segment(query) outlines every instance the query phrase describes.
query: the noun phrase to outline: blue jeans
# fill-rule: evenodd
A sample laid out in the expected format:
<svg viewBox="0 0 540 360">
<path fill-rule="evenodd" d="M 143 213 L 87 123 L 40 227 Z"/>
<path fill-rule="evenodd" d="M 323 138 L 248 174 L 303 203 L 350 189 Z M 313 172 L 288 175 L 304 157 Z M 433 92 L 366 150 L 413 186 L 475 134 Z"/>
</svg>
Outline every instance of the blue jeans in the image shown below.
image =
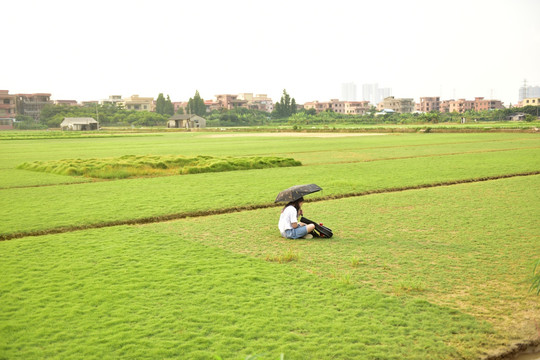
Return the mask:
<svg viewBox="0 0 540 360">
<path fill-rule="evenodd" d="M 307 235 L 308 231 L 307 230 L 307 226 L 298 226 L 297 228 L 289 229 L 285 230 L 286 238 L 293 239 L 297 239 Z"/>
</svg>

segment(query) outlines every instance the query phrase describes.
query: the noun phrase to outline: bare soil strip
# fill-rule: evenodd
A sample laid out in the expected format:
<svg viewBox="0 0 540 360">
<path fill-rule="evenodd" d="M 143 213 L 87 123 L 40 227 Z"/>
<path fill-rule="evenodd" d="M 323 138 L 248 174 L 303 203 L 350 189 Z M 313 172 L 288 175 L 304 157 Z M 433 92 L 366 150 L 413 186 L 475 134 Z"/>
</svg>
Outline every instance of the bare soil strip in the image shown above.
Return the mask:
<svg viewBox="0 0 540 360">
<path fill-rule="evenodd" d="M 282 204 L 268 203 L 264 204 L 234 207 L 220 209 L 190 212 L 179 213 L 133 219 L 121 220 L 76 226 L 60 227 L 35 231 L 22 232 L 7 234 L 0 234 L 0 241 L 3 241 L 27 237 L 63 233 L 83 230 L 125 225 L 136 225 L 163 222 L 191 217 L 199 217 L 255 210 L 282 206 Z M 388 193 L 427 188 L 488 181 L 523 176 L 539 175 L 540 171 L 531 171 L 533 172 L 518 173 L 487 177 L 475 178 L 411 186 L 372 190 L 361 192 L 325 196 L 311 200 L 306 200 L 306 202 L 318 202 L 330 200 L 384 193 Z"/>
<path fill-rule="evenodd" d="M 488 356 L 482 359 L 484 360 L 521 360 L 519 359 L 527 360 L 540 359 L 540 339 L 537 339 L 514 344 L 510 349 L 504 352 L 497 354 Z"/>
</svg>

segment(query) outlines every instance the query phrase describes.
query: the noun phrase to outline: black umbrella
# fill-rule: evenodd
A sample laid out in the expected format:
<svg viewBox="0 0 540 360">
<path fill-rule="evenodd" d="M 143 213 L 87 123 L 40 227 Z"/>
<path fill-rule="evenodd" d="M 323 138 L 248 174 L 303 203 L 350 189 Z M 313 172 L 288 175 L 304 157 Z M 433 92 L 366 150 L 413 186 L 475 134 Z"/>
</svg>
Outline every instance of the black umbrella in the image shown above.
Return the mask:
<svg viewBox="0 0 540 360">
<path fill-rule="evenodd" d="M 306 195 L 322 190 L 322 188 L 315 184 L 307 184 L 305 185 L 299 185 L 293 186 L 287 189 L 280 192 L 276 198 L 274 202 L 289 202 L 294 201 Z"/>
</svg>

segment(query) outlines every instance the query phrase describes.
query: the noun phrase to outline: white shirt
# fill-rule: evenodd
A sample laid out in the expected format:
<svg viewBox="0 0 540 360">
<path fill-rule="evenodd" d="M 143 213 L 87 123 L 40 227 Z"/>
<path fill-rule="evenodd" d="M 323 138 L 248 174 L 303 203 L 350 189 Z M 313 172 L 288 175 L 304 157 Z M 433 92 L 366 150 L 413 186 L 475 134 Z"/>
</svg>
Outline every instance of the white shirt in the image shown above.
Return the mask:
<svg viewBox="0 0 540 360">
<path fill-rule="evenodd" d="M 281 214 L 280 217 L 278 225 L 281 234 L 285 237 L 285 230 L 292 229 L 292 223 L 296 223 L 298 222 L 297 217 L 297 211 L 295 207 L 291 205 L 288 205 Z"/>
</svg>

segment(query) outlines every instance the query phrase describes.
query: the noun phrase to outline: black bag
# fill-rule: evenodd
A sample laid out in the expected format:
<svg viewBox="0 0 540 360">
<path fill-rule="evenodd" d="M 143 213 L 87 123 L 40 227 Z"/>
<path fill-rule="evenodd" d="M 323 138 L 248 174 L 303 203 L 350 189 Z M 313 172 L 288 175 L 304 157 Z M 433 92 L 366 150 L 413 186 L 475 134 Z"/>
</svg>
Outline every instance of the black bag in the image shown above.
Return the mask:
<svg viewBox="0 0 540 360">
<path fill-rule="evenodd" d="M 301 222 L 305 224 L 313 224 L 315 225 L 315 229 L 312 233 L 314 237 L 329 238 L 333 237 L 333 233 L 331 229 L 327 227 L 308 219 L 304 217 L 301 217 L 300 222 Z"/>
</svg>

